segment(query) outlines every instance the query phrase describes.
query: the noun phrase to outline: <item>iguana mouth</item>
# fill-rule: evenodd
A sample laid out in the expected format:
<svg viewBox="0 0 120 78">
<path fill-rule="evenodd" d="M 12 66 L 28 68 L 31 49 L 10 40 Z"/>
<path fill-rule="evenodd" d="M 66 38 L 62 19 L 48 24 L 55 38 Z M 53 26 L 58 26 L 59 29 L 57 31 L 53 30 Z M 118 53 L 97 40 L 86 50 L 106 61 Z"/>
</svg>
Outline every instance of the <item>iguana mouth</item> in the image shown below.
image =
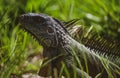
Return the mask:
<svg viewBox="0 0 120 78">
<path fill-rule="evenodd" d="M 100 52 L 103 54 L 105 55 L 105 53 L 103 53 L 101 51 L 101 48 L 100 49 L 99 46 L 96 47 L 96 45 L 91 45 L 95 43 L 94 37 L 88 41 L 89 43 L 86 43 L 87 47 L 82 44 L 77 42 L 76 40 L 72 38 L 64 27 L 64 25 L 60 24 L 60 23 L 50 16 L 42 14 L 35 14 L 31 13 L 33 14 L 25 14 L 21 17 L 20 23 L 21 23 L 23 29 L 24 29 L 29 33 L 42 45 L 43 45 L 44 50 L 43 54 L 45 59 L 46 57 L 48 58 L 47 61 L 51 60 L 51 59 L 56 57 L 62 54 L 63 55 L 62 58 L 52 60 L 50 63 L 50 66 L 54 68 L 50 70 L 54 71 L 53 69 L 56 68 L 59 74 L 59 72 L 61 72 L 60 68 L 62 68 L 61 62 L 62 63 L 64 63 L 68 70 L 68 73 L 70 73 L 71 78 L 73 78 L 74 72 L 74 68 L 76 72 L 75 75 L 79 77 L 76 78 L 81 78 L 81 74 L 83 74 L 85 77 L 85 78 L 89 78 L 87 77 L 86 77 L 86 73 L 81 73 L 81 65 L 83 66 L 83 69 L 86 69 L 86 63 L 87 65 L 87 70 L 91 71 L 89 72 L 90 76 L 95 77 L 100 73 L 104 72 L 103 73 L 102 75 L 106 77 L 103 78 L 109 78 L 106 76 L 110 74 L 107 74 L 107 71 L 105 65 L 107 65 L 111 72 L 114 69 L 118 71 L 120 71 L 120 68 L 119 70 L 118 66 L 114 66 L 112 62 L 106 59 L 102 58 L 96 53 L 94 52 Z M 107 52 L 106 55 L 110 56 L 111 56 L 112 53 L 116 51 L 116 50 L 107 54 Z M 108 51 L 104 47 L 102 47 L 103 49 L 102 51 Z M 120 73 L 113 72 L 113 75 L 116 74 L 116 76 Z M 46 59 L 43 63 L 43 66 L 46 61 Z M 48 70 L 49 72 L 47 65 L 46 71 Z M 89 45 L 90 47 L 88 50 Z M 25 17 L 24 15 L 25 15 L 27 16 Z M 48 28 L 49 26 L 50 28 L 50 29 Z M 91 41 L 93 43 L 90 43 Z M 114 46 L 111 47 L 114 48 Z M 92 48 L 93 50 L 90 49 Z M 75 65 L 76 67 L 73 66 Z M 107 44 L 106 46 L 108 46 Z M 98 49 L 98 51 L 96 50 Z M 80 62 L 81 64 L 79 64 Z M 93 68 L 94 66 L 94 70 Z M 53 47 L 50 47 L 51 46 Z M 78 69 L 75 69 L 76 68 Z"/>
<path fill-rule="evenodd" d="M 35 41 L 40 42 L 38 43 L 46 47 L 50 47 L 52 44 L 53 43 L 52 40 L 51 40 L 48 38 L 43 38 L 40 34 L 39 36 L 36 34 L 33 33 L 36 31 L 31 31 L 29 27 L 32 27 L 34 24 L 29 21 L 31 20 L 26 20 L 27 18 L 25 18 L 25 15 L 22 15 L 20 18 L 20 26 L 24 31 L 25 29 L 25 33 L 26 32 L 32 36 Z M 41 26 L 46 24 L 46 22 L 43 22 L 38 25 L 42 25 Z M 31 17 L 27 17 L 29 18 Z M 40 32 L 40 31 L 39 30 L 39 32 Z"/>
</svg>

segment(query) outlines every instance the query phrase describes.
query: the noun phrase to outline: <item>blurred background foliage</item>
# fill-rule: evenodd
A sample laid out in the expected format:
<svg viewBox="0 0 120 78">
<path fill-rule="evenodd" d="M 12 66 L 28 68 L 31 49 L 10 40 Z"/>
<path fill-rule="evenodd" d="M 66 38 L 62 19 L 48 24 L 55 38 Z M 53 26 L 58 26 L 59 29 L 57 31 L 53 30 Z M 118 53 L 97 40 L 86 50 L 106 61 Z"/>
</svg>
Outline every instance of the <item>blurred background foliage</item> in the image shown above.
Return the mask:
<svg viewBox="0 0 120 78">
<path fill-rule="evenodd" d="M 39 44 L 26 33 L 17 26 L 19 26 L 18 21 L 21 14 L 32 12 L 37 13 L 45 13 L 61 20 L 66 21 L 78 18 L 81 19 L 81 25 L 83 25 L 89 28 L 90 26 L 94 26 L 101 36 L 102 36 L 108 39 L 120 40 L 120 0 L 0 0 L 0 78 L 10 78 L 10 76 L 14 76 L 13 74 L 21 76 L 25 73 L 27 72 L 31 72 L 35 73 L 39 70 L 40 64 L 40 59 L 35 62 L 32 62 L 31 64 L 31 57 L 33 58 L 37 57 L 41 58 L 40 53 L 41 51 L 42 53 L 42 46 L 38 46 Z M 35 55 L 40 55 L 38 56 Z"/>
</svg>

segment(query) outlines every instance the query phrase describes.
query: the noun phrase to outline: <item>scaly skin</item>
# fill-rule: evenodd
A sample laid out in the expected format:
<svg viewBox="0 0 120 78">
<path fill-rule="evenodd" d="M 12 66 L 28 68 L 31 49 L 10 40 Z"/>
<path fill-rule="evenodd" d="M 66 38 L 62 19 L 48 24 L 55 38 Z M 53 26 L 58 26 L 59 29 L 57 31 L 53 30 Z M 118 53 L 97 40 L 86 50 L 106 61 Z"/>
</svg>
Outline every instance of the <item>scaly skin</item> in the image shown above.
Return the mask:
<svg viewBox="0 0 120 78">
<path fill-rule="evenodd" d="M 100 56 L 91 51 L 82 44 L 79 43 L 72 38 L 67 31 L 62 25 L 62 24 L 55 19 L 47 15 L 43 14 L 42 14 L 28 13 L 30 14 L 26 14 L 22 15 L 20 20 L 21 26 L 24 29 L 32 35 L 33 35 L 36 40 L 42 45 L 44 50 L 43 53 L 43 57 L 45 58 L 43 61 L 43 66 L 40 68 L 39 75 L 46 77 L 51 76 L 52 74 L 52 78 L 58 78 L 59 75 L 62 68 L 63 68 L 62 76 L 63 75 L 66 77 L 68 77 L 67 72 L 69 73 L 70 77 L 70 78 L 74 78 L 76 75 L 76 78 L 89 78 L 94 77 L 99 74 L 101 78 L 108 78 L 112 76 L 110 75 L 108 75 L 106 69 L 109 69 L 111 74 L 112 74 L 114 78 L 118 78 L 120 75 L 119 73 L 114 72 L 114 70 L 116 70 L 120 71 L 119 67 L 115 66 L 112 62 L 104 58 L 100 58 Z M 66 69 L 68 70 L 66 73 Z M 109 67 L 106 67 L 107 66 Z"/>
</svg>

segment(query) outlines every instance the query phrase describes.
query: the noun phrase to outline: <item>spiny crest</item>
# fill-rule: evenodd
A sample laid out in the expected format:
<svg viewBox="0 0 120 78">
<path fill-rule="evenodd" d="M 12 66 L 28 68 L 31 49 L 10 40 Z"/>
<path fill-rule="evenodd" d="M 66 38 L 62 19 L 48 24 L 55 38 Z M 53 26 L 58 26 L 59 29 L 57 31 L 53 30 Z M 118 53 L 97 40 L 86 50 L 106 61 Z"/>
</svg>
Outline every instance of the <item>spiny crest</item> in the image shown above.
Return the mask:
<svg viewBox="0 0 120 78">
<path fill-rule="evenodd" d="M 81 25 L 77 25 L 79 21 L 79 19 L 75 19 L 70 21 L 69 21 L 65 23 L 64 24 L 64 25 L 68 31 L 72 36 L 74 38 L 78 41 L 79 41 L 91 50 L 92 50 L 97 53 L 109 59 L 115 61 L 113 60 L 117 60 L 120 59 L 120 42 L 116 40 L 106 39 L 105 39 L 98 34 L 95 30 L 93 26 L 91 26 L 86 32 L 86 28 L 85 27 Z"/>
<path fill-rule="evenodd" d="M 81 40 L 84 45 L 88 47 L 92 50 L 94 50 L 94 52 L 98 52 L 97 53 L 104 56 L 109 59 L 114 60 L 118 60 L 120 57 L 120 47 L 119 49 L 120 43 L 116 42 L 118 41 L 106 40 L 102 38 L 97 36 L 98 35 L 94 35 L 89 38 L 87 37 L 81 39 L 83 40 Z"/>
</svg>

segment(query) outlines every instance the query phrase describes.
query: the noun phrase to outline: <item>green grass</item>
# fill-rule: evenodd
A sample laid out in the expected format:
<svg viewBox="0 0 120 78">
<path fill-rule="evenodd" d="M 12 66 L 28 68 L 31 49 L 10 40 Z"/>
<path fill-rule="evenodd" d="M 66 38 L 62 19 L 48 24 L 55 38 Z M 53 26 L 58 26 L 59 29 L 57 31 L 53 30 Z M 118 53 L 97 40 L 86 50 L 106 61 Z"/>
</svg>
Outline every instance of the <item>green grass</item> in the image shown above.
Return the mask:
<svg viewBox="0 0 120 78">
<path fill-rule="evenodd" d="M 10 78 L 11 74 L 15 74 L 20 76 L 25 73 L 28 72 L 37 73 L 40 67 L 40 64 L 41 60 L 37 61 L 36 64 L 29 62 L 29 58 L 30 59 L 32 55 L 38 55 L 41 53 L 42 49 L 42 47 L 29 35 L 19 28 L 19 26 L 18 21 L 16 21 L 21 14 L 32 12 L 39 13 L 45 13 L 62 20 L 67 21 L 72 19 L 79 18 L 81 19 L 81 24 L 87 26 L 88 28 L 92 25 L 93 26 L 98 30 L 101 35 L 106 37 L 120 40 L 120 0 L 34 0 L 10 0 L 12 1 L 6 0 L 0 0 L 0 78 Z"/>
</svg>

